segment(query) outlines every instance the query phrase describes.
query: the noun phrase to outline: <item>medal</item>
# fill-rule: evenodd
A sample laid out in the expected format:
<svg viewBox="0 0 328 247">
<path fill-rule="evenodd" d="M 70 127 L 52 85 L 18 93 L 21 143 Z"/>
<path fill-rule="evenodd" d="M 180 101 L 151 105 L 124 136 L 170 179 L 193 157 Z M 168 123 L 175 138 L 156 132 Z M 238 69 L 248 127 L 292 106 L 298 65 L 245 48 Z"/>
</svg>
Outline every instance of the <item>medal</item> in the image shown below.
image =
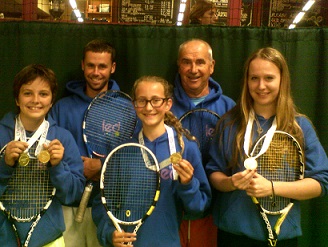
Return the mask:
<svg viewBox="0 0 328 247">
<path fill-rule="evenodd" d="M 26 153 L 22 153 L 19 157 L 19 158 L 18 162 L 20 166 L 27 166 L 29 163 L 29 159 L 30 161 L 29 155 Z"/>
<path fill-rule="evenodd" d="M 255 158 L 254 157 L 250 157 L 244 160 L 244 167 L 247 169 L 253 170 L 257 168 L 257 162 Z"/>
<path fill-rule="evenodd" d="M 50 154 L 47 150 L 43 150 L 39 153 L 38 158 L 38 159 L 41 163 L 45 163 L 49 162 L 50 158 Z"/>
<path fill-rule="evenodd" d="M 177 164 L 181 161 L 182 157 L 180 153 L 176 152 L 178 153 L 174 153 L 170 156 L 170 160 L 172 162 L 170 163 Z"/>
</svg>

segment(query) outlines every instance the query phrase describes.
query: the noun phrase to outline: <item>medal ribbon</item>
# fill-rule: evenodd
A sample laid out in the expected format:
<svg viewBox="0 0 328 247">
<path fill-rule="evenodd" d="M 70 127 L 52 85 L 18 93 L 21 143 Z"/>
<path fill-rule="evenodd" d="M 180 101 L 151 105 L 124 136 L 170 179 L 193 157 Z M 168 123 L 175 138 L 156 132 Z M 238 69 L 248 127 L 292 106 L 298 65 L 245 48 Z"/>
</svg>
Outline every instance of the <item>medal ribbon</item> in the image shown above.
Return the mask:
<svg viewBox="0 0 328 247">
<path fill-rule="evenodd" d="M 247 156 L 247 157 L 256 159 L 257 158 L 261 155 L 266 152 L 270 144 L 273 137 L 275 131 L 277 127 L 276 120 L 276 116 L 274 119 L 272 125 L 269 130 L 268 130 L 264 141 L 260 151 L 255 157 L 251 156 L 253 155 L 253 153 L 249 154 L 249 149 L 251 137 L 251 135 L 254 119 L 255 121 L 254 113 L 253 109 L 250 113 L 248 121 L 244 138 L 244 151 Z"/>
<path fill-rule="evenodd" d="M 49 127 L 49 122 L 44 119 L 40 126 L 38 128 L 32 136 L 27 142 L 28 144 L 28 148 L 23 152 L 27 153 L 28 151 L 35 142 L 40 138 L 38 145 L 35 151 L 35 157 L 39 154 L 42 149 L 42 145 L 46 142 L 46 139 Z M 16 141 L 19 140 L 26 142 L 26 132 L 19 115 L 17 116 L 15 123 L 15 137 L 14 137 Z"/>
<path fill-rule="evenodd" d="M 169 143 L 170 155 L 171 155 L 176 152 L 176 148 L 174 138 L 174 133 L 172 128 L 166 125 L 164 125 L 167 132 Z M 144 150 L 142 148 L 141 152 L 142 151 L 143 158 L 145 162 L 147 167 L 151 169 L 152 165 L 150 162 L 148 157 Z M 143 136 L 142 132 L 142 128 L 138 136 L 139 142 L 141 145 L 145 145 Z M 175 169 L 174 171 L 173 175 L 175 173 Z M 172 168 L 173 170 L 173 167 Z"/>
</svg>

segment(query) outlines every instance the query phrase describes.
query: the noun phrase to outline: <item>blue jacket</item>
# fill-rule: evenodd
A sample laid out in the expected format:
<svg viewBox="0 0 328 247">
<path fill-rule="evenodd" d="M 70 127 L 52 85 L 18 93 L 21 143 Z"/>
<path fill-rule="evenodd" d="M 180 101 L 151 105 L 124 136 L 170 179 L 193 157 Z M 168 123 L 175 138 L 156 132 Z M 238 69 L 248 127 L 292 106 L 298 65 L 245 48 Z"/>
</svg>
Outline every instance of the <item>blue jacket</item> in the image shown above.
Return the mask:
<svg viewBox="0 0 328 247">
<path fill-rule="evenodd" d="M 60 126 L 70 131 L 72 134 L 78 146 L 81 156 L 89 157 L 88 151 L 83 139 L 82 126 L 83 121 L 85 112 L 91 102 L 93 98 L 90 97 L 85 94 L 85 81 L 71 81 L 66 84 L 66 89 L 71 95 L 63 98 L 58 101 L 51 109 L 50 114 L 57 123 Z M 90 207 L 94 196 L 99 192 L 99 184 L 94 184 L 93 192 L 89 201 L 89 205 Z M 120 90 L 119 86 L 114 80 L 110 80 L 108 86 L 109 89 L 114 90 Z M 76 202 L 71 206 L 78 206 L 80 202 Z"/>
<path fill-rule="evenodd" d="M 192 215 L 197 215 L 202 214 L 205 209 L 210 205 L 211 191 L 201 160 L 201 156 L 198 148 L 196 142 L 188 140 L 184 137 L 185 146 L 185 150 L 183 154 L 183 158 L 189 161 L 194 167 L 194 175 L 190 183 L 185 185 L 180 184 L 178 181 L 172 180 L 172 169 L 171 164 L 160 171 L 161 179 L 160 197 L 157 203 L 154 211 L 146 220 L 137 232 L 137 241 L 132 244 L 136 247 L 180 247 L 179 228 L 183 212 L 184 211 Z M 103 246 L 112 246 L 112 234 L 115 229 L 102 204 L 98 196 L 94 201 L 92 211 L 93 219 L 97 226 L 98 239 Z M 145 144 L 155 155 L 159 163 L 170 156 L 167 133 L 166 133 L 151 142 L 145 136 Z M 176 134 L 174 131 L 176 146 L 179 152 L 179 146 Z M 131 141 L 138 142 L 137 132 Z"/>
<path fill-rule="evenodd" d="M 71 134 L 66 130 L 57 126 L 52 117 L 47 117 L 50 125 L 47 136 L 47 140 L 59 139 L 65 149 L 64 156 L 62 160 L 57 166 L 49 168 L 51 181 L 56 189 L 56 193 L 52 203 L 36 227 L 32 235 L 29 246 L 42 246 L 52 241 L 61 236 L 65 228 L 61 204 L 69 204 L 80 199 L 84 189 L 85 183 L 85 179 L 83 175 L 83 164 L 79 154 L 78 148 Z M 15 114 L 8 112 L 0 122 L 0 147 L 2 147 L 14 139 Z M 17 246 L 16 240 L 11 225 L 4 215 L 0 212 L 0 246 L 13 247 Z M 6 188 L 6 178 L 12 174 L 15 168 L 9 166 L 5 163 L 4 158 L 0 158 L 0 194 L 2 195 Z M 33 221 L 25 223 L 16 223 L 17 228 L 22 242 L 24 242 L 30 227 Z"/>
<path fill-rule="evenodd" d="M 205 108 L 210 110 L 216 112 L 220 117 L 233 107 L 235 106 L 235 102 L 230 98 L 228 96 L 224 95 L 221 87 L 213 78 L 209 77 L 209 87 L 210 91 L 203 101 L 195 106 L 195 105 L 187 95 L 182 87 L 181 82 L 181 78 L 178 73 L 175 80 L 174 97 L 173 95 L 174 101 L 171 111 L 179 118 L 185 113 L 193 109 L 201 108 Z M 202 153 L 203 158 L 202 161 L 204 167 L 208 161 L 209 156 L 207 152 L 206 154 Z M 184 219 L 193 219 L 195 218 L 185 213 Z M 214 133 L 215 129 L 214 127 L 210 128 L 207 133 Z M 209 208 L 208 211 L 204 212 L 203 216 L 207 216 L 210 212 Z M 212 126 L 215 126 L 216 123 L 212 123 Z"/>
<path fill-rule="evenodd" d="M 214 203 L 213 212 L 215 223 L 220 229 L 238 235 L 244 235 L 250 238 L 262 241 L 266 241 L 267 237 L 267 232 L 262 219 L 256 207 L 249 196 L 242 190 L 237 190 L 230 192 L 218 192 L 216 199 Z M 297 117 L 296 120 L 302 129 L 304 134 L 305 144 L 304 148 L 305 154 L 305 173 L 304 177 L 312 178 L 316 180 L 320 183 L 322 190 L 321 196 L 327 195 L 328 191 L 328 161 L 327 156 L 322 146 L 310 121 L 305 117 Z M 227 168 L 229 159 L 231 161 L 232 153 L 233 138 L 229 137 L 229 133 L 232 137 L 236 131 L 236 125 L 231 128 L 226 128 L 221 134 L 223 144 L 223 148 L 218 149 L 218 145 L 219 135 L 214 139 L 210 151 L 211 160 L 206 166 L 206 171 L 208 175 L 217 171 L 222 172 L 229 176 L 244 169 L 242 164 L 233 171 Z M 294 205 L 282 225 L 278 240 L 288 239 L 297 237 L 302 235 L 301 226 L 301 222 L 300 201 L 295 200 Z M 273 117 L 266 121 L 263 117 L 258 116 L 260 123 L 264 130 L 264 134 L 268 130 L 272 123 Z M 273 227 L 278 217 L 273 216 L 268 217 Z M 258 134 L 253 130 L 254 139 L 256 139 Z M 254 123 L 253 129 L 257 128 Z"/>
<path fill-rule="evenodd" d="M 229 96 L 224 95 L 221 87 L 214 79 L 210 77 L 209 84 L 210 92 L 202 102 L 196 106 L 194 104 L 187 95 L 182 87 L 181 83 L 181 79 L 179 74 L 177 74 L 174 84 L 175 84 L 174 93 L 174 102 L 171 111 L 179 118 L 186 112 L 195 108 L 205 108 L 213 111 L 217 113 L 221 116 L 225 114 L 230 109 L 235 106 L 235 101 L 228 97 Z"/>
</svg>

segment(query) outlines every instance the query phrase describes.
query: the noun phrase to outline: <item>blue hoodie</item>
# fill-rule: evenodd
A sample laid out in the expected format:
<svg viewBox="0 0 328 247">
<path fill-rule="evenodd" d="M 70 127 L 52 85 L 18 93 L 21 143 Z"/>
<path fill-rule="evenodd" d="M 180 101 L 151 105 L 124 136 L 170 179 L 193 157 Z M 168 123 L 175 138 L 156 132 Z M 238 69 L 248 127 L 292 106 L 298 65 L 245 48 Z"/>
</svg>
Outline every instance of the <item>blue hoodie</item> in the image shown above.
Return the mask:
<svg viewBox="0 0 328 247">
<path fill-rule="evenodd" d="M 194 166 L 194 175 L 189 184 L 184 185 L 172 179 L 172 166 L 170 165 L 164 168 L 160 171 L 161 177 L 161 181 L 160 196 L 153 213 L 148 217 L 140 228 L 137 233 L 137 241 L 133 243 L 134 247 L 180 247 L 179 228 L 183 213 L 183 211 L 195 216 L 200 215 L 210 206 L 211 190 L 202 165 L 200 152 L 196 142 L 188 140 L 184 137 L 185 147 L 183 154 L 183 158 L 189 161 Z M 101 202 L 99 196 L 94 200 L 94 204 L 92 210 L 93 219 L 97 226 L 98 239 L 103 246 L 112 246 L 112 235 L 115 228 L 107 214 L 104 207 Z M 153 141 L 148 140 L 145 136 L 145 144 L 155 155 L 159 163 L 170 156 L 170 152 L 168 142 L 168 135 L 165 133 Z M 136 132 L 131 141 L 138 143 L 138 137 Z M 174 131 L 176 147 L 179 147 L 176 133 Z"/>
<path fill-rule="evenodd" d="M 90 97 L 85 94 L 85 80 L 79 81 L 71 81 L 66 84 L 66 89 L 71 95 L 63 98 L 58 101 L 52 108 L 50 114 L 54 119 L 58 125 L 70 131 L 72 134 L 78 146 L 81 156 L 89 157 L 88 151 L 83 139 L 82 126 L 83 121 L 85 112 L 91 102 L 93 98 Z M 108 84 L 108 90 L 120 90 L 119 86 L 115 81 L 111 79 Z M 90 207 L 94 196 L 99 192 L 99 183 L 97 184 L 94 183 L 94 187 L 93 192 L 89 201 L 89 205 Z M 76 202 L 71 206 L 78 206 L 80 202 Z"/>
<path fill-rule="evenodd" d="M 230 192 L 221 192 L 217 191 L 217 197 L 213 209 L 213 215 L 215 223 L 220 229 L 236 235 L 243 235 L 256 240 L 267 241 L 267 230 L 257 208 L 244 190 L 235 190 Z M 322 146 L 310 121 L 305 117 L 297 117 L 296 120 L 300 126 L 304 134 L 305 170 L 304 178 L 312 178 L 316 180 L 320 183 L 322 190 L 321 196 L 327 195 L 328 191 L 328 161 L 327 156 Z M 245 169 L 243 165 L 239 165 L 239 167 L 232 170 L 229 166 L 229 162 L 232 158 L 232 153 L 234 142 L 232 137 L 236 134 L 237 125 L 233 125 L 217 135 L 213 140 L 213 144 L 210 149 L 211 160 L 206 166 L 206 171 L 209 176 L 214 172 L 221 172 L 230 176 Z M 301 216 L 300 201 L 294 199 L 294 204 L 282 225 L 278 241 L 297 237 L 302 235 L 301 226 Z M 267 121 L 261 116 L 257 116 L 265 134 L 272 125 L 273 117 Z M 267 215 L 273 227 L 277 220 L 277 216 Z M 255 141 L 258 137 L 257 132 L 253 130 L 253 137 Z M 232 118 L 227 118 L 221 126 L 230 121 Z M 222 139 L 223 147 L 219 149 L 219 143 Z M 254 123 L 253 129 L 257 128 Z"/>
<path fill-rule="evenodd" d="M 230 109 L 235 106 L 235 101 L 228 97 L 229 96 L 224 95 L 221 87 L 213 78 L 209 77 L 209 84 L 210 92 L 203 101 L 196 106 L 194 104 L 191 100 L 187 95 L 182 87 L 181 82 L 181 78 L 179 74 L 177 74 L 174 84 L 175 84 L 174 93 L 174 102 L 171 111 L 179 118 L 186 112 L 195 108 L 205 108 L 213 111 L 217 113 L 221 116 L 225 114 Z"/>
<path fill-rule="evenodd" d="M 80 157 L 78 148 L 71 134 L 66 130 L 57 126 L 52 117 L 47 117 L 50 125 L 47 136 L 47 140 L 57 139 L 61 142 L 65 149 L 64 156 L 61 162 L 56 166 L 49 168 L 50 178 L 52 183 L 56 189 L 56 193 L 51 205 L 42 217 L 33 232 L 29 245 L 30 247 L 37 246 L 42 246 L 56 239 L 61 236 L 65 228 L 61 204 L 70 204 L 81 199 L 85 184 L 85 179 L 83 175 L 83 163 Z M 0 146 L 1 148 L 14 139 L 15 114 L 8 112 L 0 122 Z M 17 247 L 16 239 L 11 224 L 8 220 L 5 215 L 0 213 L 0 246 L 13 247 Z M 7 178 L 14 172 L 15 168 L 5 164 L 4 158 L 0 158 L 0 194 L 2 195 L 5 191 Z M 21 241 L 25 241 L 26 236 L 32 222 L 16 223 Z"/>
</svg>

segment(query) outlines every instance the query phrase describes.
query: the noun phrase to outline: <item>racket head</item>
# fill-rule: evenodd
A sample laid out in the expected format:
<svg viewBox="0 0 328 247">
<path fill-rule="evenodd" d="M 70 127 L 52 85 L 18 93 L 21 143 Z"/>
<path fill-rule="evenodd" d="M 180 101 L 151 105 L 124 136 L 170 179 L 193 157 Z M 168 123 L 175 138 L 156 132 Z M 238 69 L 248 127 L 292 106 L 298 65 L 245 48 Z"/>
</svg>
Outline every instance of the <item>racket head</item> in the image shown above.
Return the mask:
<svg viewBox="0 0 328 247">
<path fill-rule="evenodd" d="M 5 213 L 18 222 L 29 222 L 35 219 L 43 210 L 49 206 L 56 191 L 56 190 L 51 183 L 49 171 L 47 166 L 48 165 L 39 161 L 35 154 L 35 150 L 38 144 L 37 140 L 28 151 L 29 158 L 29 163 L 25 166 L 19 165 L 17 160 L 17 165 L 12 175 L 9 179 L 5 192 L 0 197 L 0 209 L 4 211 Z"/>
<path fill-rule="evenodd" d="M 120 145 L 111 151 L 107 157 L 103 166 L 101 174 L 100 186 L 102 197 L 102 201 L 109 216 L 113 220 L 118 222 L 123 225 L 134 225 L 144 221 L 153 211 L 159 198 L 160 190 L 160 184 L 159 167 L 158 162 L 154 154 L 146 147 L 137 143 L 127 143 Z M 145 154 L 150 162 L 143 161 Z"/>
<path fill-rule="evenodd" d="M 291 135 L 282 131 L 275 131 L 271 142 L 266 152 L 256 159 L 258 164 L 257 168 L 257 172 L 270 181 L 276 181 L 291 182 L 303 179 L 304 175 L 304 157 L 302 149 L 298 141 Z M 273 197 L 265 197 L 257 198 L 263 209 L 268 213 L 273 215 L 278 214 L 291 203 L 292 199 L 278 196 Z M 259 153 L 264 141 L 266 134 L 265 134 L 256 142 L 250 156 L 255 156 Z"/>
<path fill-rule="evenodd" d="M 179 120 L 184 128 L 188 129 L 192 135 L 196 137 L 198 141 L 200 150 L 202 154 L 203 158 L 205 162 L 209 159 L 208 151 L 210 147 L 210 143 L 215 133 L 216 124 L 220 118 L 219 114 L 215 112 L 208 109 L 202 108 L 196 108 L 189 111 L 182 115 Z"/>
<path fill-rule="evenodd" d="M 88 148 L 89 154 L 90 156 L 95 155 L 99 157 L 104 157 L 115 147 L 129 139 L 133 134 L 137 119 L 136 114 L 131 97 L 124 92 L 112 90 L 107 90 L 109 91 L 102 92 L 95 97 L 89 105 L 86 111 L 83 122 L 83 138 Z"/>
</svg>

